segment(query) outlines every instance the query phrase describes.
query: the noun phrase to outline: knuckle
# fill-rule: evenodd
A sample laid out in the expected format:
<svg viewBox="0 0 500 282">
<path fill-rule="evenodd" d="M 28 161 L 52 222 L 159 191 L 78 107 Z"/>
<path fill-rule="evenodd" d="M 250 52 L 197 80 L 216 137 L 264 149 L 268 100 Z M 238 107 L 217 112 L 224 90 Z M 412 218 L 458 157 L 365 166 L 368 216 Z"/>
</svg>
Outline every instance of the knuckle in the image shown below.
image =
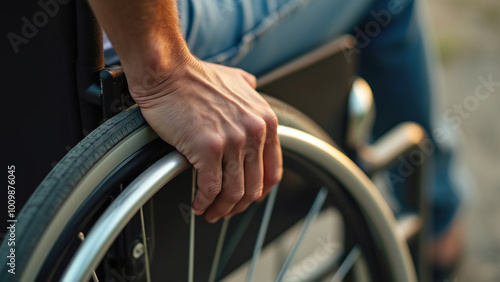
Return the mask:
<svg viewBox="0 0 500 282">
<path fill-rule="evenodd" d="M 233 130 L 228 136 L 228 141 L 232 144 L 238 147 L 241 147 L 245 144 L 246 140 L 246 135 L 240 130 Z"/>
<path fill-rule="evenodd" d="M 278 119 L 276 115 L 273 111 L 271 111 L 265 115 L 264 119 L 266 123 L 267 127 L 268 134 L 276 134 L 279 122 L 278 124 Z"/>
<path fill-rule="evenodd" d="M 258 117 L 253 120 L 249 129 L 249 133 L 256 139 L 259 140 L 263 140 L 265 136 L 267 128 L 266 123 L 264 120 L 265 119 L 259 118 Z"/>
<path fill-rule="evenodd" d="M 209 150 L 213 152 L 219 152 L 223 151 L 224 145 L 223 137 L 222 139 L 220 136 L 211 134 L 211 135 L 206 136 L 205 138 L 201 138 L 201 142 L 200 147 L 202 148 L 204 147 Z"/>
<path fill-rule="evenodd" d="M 221 191 L 221 181 L 219 180 L 213 180 L 211 181 L 205 185 L 204 189 L 204 193 L 207 197 L 211 198 L 215 198 Z"/>
<path fill-rule="evenodd" d="M 261 184 L 258 188 L 250 192 L 245 193 L 245 199 L 252 202 L 258 200 L 262 195 L 263 191 L 263 187 Z"/>
</svg>

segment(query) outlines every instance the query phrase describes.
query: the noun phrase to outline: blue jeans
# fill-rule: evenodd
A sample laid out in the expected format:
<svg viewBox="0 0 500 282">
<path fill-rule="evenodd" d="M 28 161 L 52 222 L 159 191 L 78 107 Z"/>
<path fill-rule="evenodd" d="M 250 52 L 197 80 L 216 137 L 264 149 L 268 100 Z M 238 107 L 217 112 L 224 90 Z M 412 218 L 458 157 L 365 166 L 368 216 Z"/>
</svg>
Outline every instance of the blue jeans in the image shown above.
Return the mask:
<svg viewBox="0 0 500 282">
<path fill-rule="evenodd" d="M 359 73 L 371 85 L 375 98 L 377 115 L 373 131 L 373 139 L 377 138 L 401 122 L 412 121 L 419 123 L 431 134 L 430 114 L 432 90 L 428 63 L 428 58 L 414 1 L 409 0 L 203 0 L 178 0 L 181 29 L 192 53 L 203 60 L 239 67 L 257 76 L 344 34 L 352 33 L 359 43 L 355 51 L 362 51 Z M 429 185 L 430 198 L 433 209 L 433 234 L 437 235 L 448 228 L 458 208 L 460 201 L 450 180 L 449 172 L 451 152 L 443 150 L 431 136 L 435 146 L 433 154 L 434 168 L 431 173 Z M 396 181 L 394 185 L 395 195 L 401 197 L 404 192 L 401 183 Z M 405 207 L 401 207 L 400 212 L 405 212 Z"/>
</svg>

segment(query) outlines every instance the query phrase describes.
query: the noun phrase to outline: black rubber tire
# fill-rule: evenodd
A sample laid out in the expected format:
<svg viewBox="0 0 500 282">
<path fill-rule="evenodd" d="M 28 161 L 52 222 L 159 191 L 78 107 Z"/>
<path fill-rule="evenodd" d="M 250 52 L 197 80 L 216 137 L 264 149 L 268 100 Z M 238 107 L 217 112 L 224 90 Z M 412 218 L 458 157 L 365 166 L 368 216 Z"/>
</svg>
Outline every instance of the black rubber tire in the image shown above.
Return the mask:
<svg viewBox="0 0 500 282">
<path fill-rule="evenodd" d="M 30 198 L 17 218 L 16 229 L 16 268 L 19 272 L 24 270 L 29 256 L 41 237 L 46 227 L 71 193 L 74 187 L 97 162 L 117 144 L 131 133 L 146 124 L 138 107 L 133 107 L 108 120 L 91 133 L 74 147 L 54 168 L 47 176 Z M 275 112 L 281 125 L 290 126 L 308 133 L 335 145 L 333 141 L 322 129 L 309 118 L 293 107 L 277 99 L 264 95 L 264 96 Z M 13 276 L 6 271 L 9 269 L 7 257 L 10 247 L 4 242 L 0 248 L 1 259 L 0 270 L 0 281 L 10 281 L 19 279 L 20 275 Z"/>
</svg>

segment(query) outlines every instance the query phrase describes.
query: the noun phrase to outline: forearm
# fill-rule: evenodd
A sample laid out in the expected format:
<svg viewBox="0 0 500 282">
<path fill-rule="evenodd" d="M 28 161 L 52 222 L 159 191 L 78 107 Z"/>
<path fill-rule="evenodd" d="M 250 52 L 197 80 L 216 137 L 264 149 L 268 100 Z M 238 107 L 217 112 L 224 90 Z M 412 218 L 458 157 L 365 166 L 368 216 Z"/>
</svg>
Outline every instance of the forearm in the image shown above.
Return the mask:
<svg viewBox="0 0 500 282">
<path fill-rule="evenodd" d="M 88 0 L 98 20 L 110 39 L 120 59 L 130 85 L 143 85 L 147 75 L 151 75 L 151 71 L 164 74 L 169 73 L 178 68 L 191 56 L 178 26 L 178 14 L 175 0 L 141 0 L 137 1 L 129 0 Z"/>
</svg>

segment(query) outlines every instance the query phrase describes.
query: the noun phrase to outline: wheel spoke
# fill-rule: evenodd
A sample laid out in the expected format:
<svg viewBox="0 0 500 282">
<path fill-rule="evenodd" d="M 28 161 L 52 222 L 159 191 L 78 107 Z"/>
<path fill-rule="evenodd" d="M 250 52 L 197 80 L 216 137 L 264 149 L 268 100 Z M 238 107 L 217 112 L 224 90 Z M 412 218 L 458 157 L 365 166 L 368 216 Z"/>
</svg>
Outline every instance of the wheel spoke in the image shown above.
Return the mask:
<svg viewBox="0 0 500 282">
<path fill-rule="evenodd" d="M 361 253 L 361 251 L 360 247 L 356 245 L 356 246 L 352 248 L 348 255 L 342 263 L 332 278 L 331 282 L 339 282 L 343 280 L 349 271 L 353 266 L 359 257 Z"/>
<path fill-rule="evenodd" d="M 193 282 L 194 280 L 194 260 L 195 226 L 195 216 L 191 208 L 190 218 L 190 227 L 189 248 L 189 252 L 188 273 L 188 280 L 189 282 Z M 196 185 L 196 178 L 197 174 L 195 169 L 193 167 L 192 172 L 192 184 L 191 207 L 193 203 L 195 195 Z"/>
<path fill-rule="evenodd" d="M 217 244 L 211 269 L 209 276 L 209 280 L 207 281 L 211 282 L 215 281 L 220 260 L 221 256 L 221 252 L 224 244 L 225 238 L 227 232 L 227 228 L 229 223 L 229 219 L 225 218 L 224 218 Z"/>
<path fill-rule="evenodd" d="M 259 230 L 256 242 L 254 248 L 251 263 L 249 269 L 247 273 L 246 281 L 248 282 L 252 281 L 253 276 L 258 258 L 259 258 L 264 241 L 266 235 L 273 209 L 276 198 L 277 192 L 279 188 L 279 183 L 273 186 L 269 196 L 267 200 L 265 209 Z"/>
<path fill-rule="evenodd" d="M 322 187 L 318 193 L 314 202 L 309 211 L 301 229 L 299 235 L 293 244 L 291 250 L 288 255 L 275 281 L 281 281 L 284 275 L 288 269 L 309 227 L 316 217 L 321 209 L 326 198 L 328 194 L 328 188 Z"/>
<path fill-rule="evenodd" d="M 146 234 L 144 218 L 143 209 L 141 206 L 140 211 L 141 224 L 143 240 L 144 248 L 144 256 L 145 264 L 146 276 L 147 282 L 151 282 L 150 266 L 149 261 L 148 246 Z"/>
<path fill-rule="evenodd" d="M 236 227 L 229 237 L 221 255 L 220 261 L 217 272 L 216 277 L 218 277 L 221 273 L 221 272 L 225 267 L 230 258 L 236 249 L 241 239 L 247 230 L 249 225 L 251 222 L 258 209 L 258 205 L 253 204 L 242 214 L 242 218 L 236 222 Z M 232 224 L 235 223 L 233 220 Z"/>
<path fill-rule="evenodd" d="M 96 270 L 92 270 L 92 277 L 94 281 L 95 282 L 99 282 L 99 280 L 95 271 Z M 84 241 L 85 240 L 85 236 L 83 232 L 79 232 L 78 237 L 81 241 Z"/>
</svg>

